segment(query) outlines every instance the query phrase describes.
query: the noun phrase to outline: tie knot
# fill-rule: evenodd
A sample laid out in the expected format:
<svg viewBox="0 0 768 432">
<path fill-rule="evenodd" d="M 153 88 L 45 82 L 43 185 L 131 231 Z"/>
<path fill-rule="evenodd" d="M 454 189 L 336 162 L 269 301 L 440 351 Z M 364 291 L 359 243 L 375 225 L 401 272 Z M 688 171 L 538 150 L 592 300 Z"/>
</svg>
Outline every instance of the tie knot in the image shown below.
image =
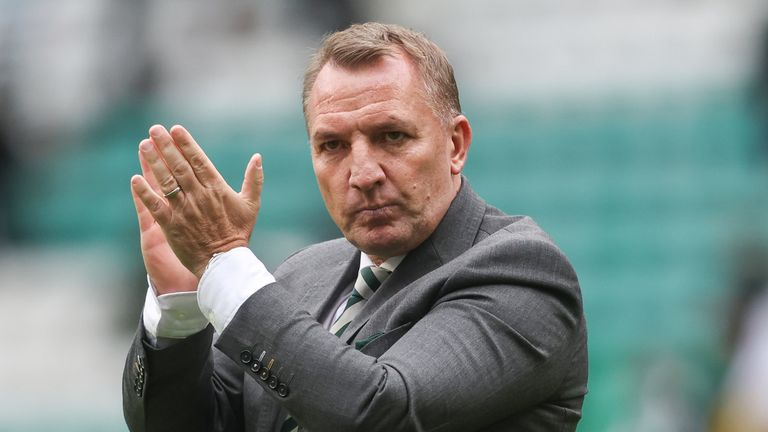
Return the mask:
<svg viewBox="0 0 768 432">
<path fill-rule="evenodd" d="M 398 264 L 402 259 L 402 257 L 396 257 L 393 264 L 388 261 L 381 264 L 381 266 L 371 265 L 360 268 L 353 290 L 348 299 L 341 314 L 335 321 L 329 330 L 338 336 L 342 334 L 350 323 L 363 308 L 367 300 L 371 298 L 375 292 Z"/>
<path fill-rule="evenodd" d="M 379 266 L 372 265 L 365 267 L 361 268 L 360 272 L 360 276 L 364 282 L 371 290 L 375 292 L 378 288 L 391 273 L 391 271 Z"/>
<path fill-rule="evenodd" d="M 353 295 L 357 295 L 362 299 L 368 300 L 388 276 L 391 272 L 383 268 L 371 265 L 361 268 L 355 285 Z"/>
</svg>

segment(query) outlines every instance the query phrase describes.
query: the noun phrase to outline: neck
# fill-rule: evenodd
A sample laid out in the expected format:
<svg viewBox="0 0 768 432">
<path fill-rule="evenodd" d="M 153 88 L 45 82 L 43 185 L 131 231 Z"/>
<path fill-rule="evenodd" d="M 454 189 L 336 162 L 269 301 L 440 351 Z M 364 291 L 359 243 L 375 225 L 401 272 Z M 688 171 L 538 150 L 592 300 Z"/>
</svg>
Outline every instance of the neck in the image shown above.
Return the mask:
<svg viewBox="0 0 768 432">
<path fill-rule="evenodd" d="M 368 256 L 371 260 L 376 266 L 379 266 L 389 258 L 390 257 L 382 257 L 378 256 L 368 255 Z"/>
</svg>

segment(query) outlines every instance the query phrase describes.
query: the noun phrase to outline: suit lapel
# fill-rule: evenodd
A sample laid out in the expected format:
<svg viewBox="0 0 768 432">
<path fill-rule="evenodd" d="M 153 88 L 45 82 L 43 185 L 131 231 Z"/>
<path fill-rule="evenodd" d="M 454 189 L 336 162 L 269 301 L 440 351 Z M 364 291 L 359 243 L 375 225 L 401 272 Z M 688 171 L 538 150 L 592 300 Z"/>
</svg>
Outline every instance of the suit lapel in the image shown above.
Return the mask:
<svg viewBox="0 0 768 432">
<path fill-rule="evenodd" d="M 341 337 L 349 344 L 358 332 L 376 311 L 393 296 L 416 280 L 446 263 L 470 248 L 473 244 L 475 239 L 486 208 L 485 202 L 473 192 L 466 179 L 462 175 L 462 185 L 456 197 L 451 204 L 443 219 L 430 237 L 407 255 L 390 277 L 386 279 L 371 298 L 366 302 L 365 306 L 350 324 Z"/>
<path fill-rule="evenodd" d="M 319 268 L 313 271 L 313 279 L 299 301 L 300 306 L 311 314 L 317 321 L 322 322 L 323 317 L 327 316 L 329 309 L 335 306 L 335 300 L 339 298 L 339 292 L 351 289 L 351 285 L 354 281 L 359 267 L 359 251 L 349 244 L 331 265 L 325 265 L 325 268 Z"/>
</svg>

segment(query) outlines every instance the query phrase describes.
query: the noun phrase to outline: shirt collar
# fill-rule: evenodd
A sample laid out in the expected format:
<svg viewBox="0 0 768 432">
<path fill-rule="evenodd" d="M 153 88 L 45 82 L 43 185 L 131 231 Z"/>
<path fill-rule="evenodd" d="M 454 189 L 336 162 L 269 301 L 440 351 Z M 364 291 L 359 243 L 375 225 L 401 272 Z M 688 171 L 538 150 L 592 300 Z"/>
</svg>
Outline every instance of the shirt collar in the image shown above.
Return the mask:
<svg viewBox="0 0 768 432">
<path fill-rule="evenodd" d="M 406 255 L 402 255 L 389 258 L 382 263 L 379 267 L 383 268 L 391 272 L 393 272 L 402 261 Z M 365 267 L 371 266 L 375 266 L 369 256 L 361 251 L 360 254 L 360 267 L 358 271 Z"/>
</svg>

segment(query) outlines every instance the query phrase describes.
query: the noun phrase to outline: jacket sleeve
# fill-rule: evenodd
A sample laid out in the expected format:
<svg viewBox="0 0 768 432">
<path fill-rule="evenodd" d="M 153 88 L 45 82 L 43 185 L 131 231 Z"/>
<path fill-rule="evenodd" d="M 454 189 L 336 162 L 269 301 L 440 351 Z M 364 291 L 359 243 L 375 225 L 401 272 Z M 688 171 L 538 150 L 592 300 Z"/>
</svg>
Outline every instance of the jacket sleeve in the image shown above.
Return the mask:
<svg viewBox="0 0 768 432">
<path fill-rule="evenodd" d="M 359 351 L 328 332 L 307 313 L 299 309 L 289 290 L 278 282 L 261 289 L 244 303 L 215 345 L 236 363 L 239 358 L 260 359 L 259 365 L 242 361 L 238 366 L 266 389 L 306 430 L 317 431 L 452 431 L 475 430 L 554 397 L 573 368 L 573 356 L 583 356 L 577 367 L 586 374 L 585 335 L 581 298 L 576 276 L 567 260 L 555 246 L 545 241 L 520 239 L 502 232 L 429 275 L 429 281 L 418 281 L 405 288 L 410 299 L 427 302 L 426 311 L 391 347 L 376 358 Z M 583 397 L 585 387 L 574 390 Z"/>
<path fill-rule="evenodd" d="M 127 357 L 123 375 L 123 405 L 125 420 L 131 432 L 187 431 L 224 432 L 243 430 L 242 401 L 242 372 L 229 358 L 211 348 L 213 329 L 210 325 L 202 331 L 163 349 L 154 348 L 144 339 L 144 327 L 140 324 Z"/>
</svg>

